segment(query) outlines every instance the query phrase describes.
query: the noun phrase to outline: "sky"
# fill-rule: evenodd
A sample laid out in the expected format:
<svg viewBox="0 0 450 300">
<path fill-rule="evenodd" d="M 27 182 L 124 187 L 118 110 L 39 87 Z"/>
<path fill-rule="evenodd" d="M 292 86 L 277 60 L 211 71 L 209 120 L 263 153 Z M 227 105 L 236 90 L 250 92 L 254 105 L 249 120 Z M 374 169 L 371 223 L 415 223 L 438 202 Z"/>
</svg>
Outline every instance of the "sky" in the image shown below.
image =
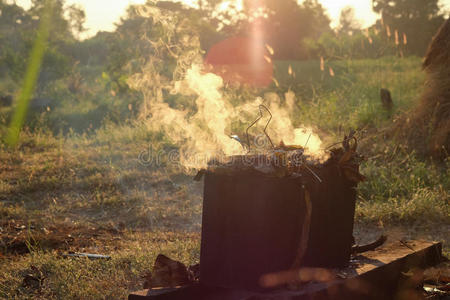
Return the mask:
<svg viewBox="0 0 450 300">
<path fill-rule="evenodd" d="M 113 31 L 115 27 L 114 23 L 118 22 L 125 12 L 128 5 L 145 3 L 147 0 L 66 0 L 66 4 L 78 4 L 84 8 L 86 13 L 86 21 L 85 26 L 88 30 L 84 33 L 83 37 L 89 37 L 94 35 L 99 31 Z M 340 12 L 344 7 L 351 6 L 355 8 L 355 16 L 363 27 L 369 26 L 373 24 L 378 17 L 371 9 L 372 0 L 318 0 L 327 10 L 332 20 L 332 26 L 335 27 L 338 23 Z M 16 0 L 17 4 L 27 8 L 30 6 L 31 0 Z M 447 9 L 450 9 L 450 0 L 441 0 L 441 4 Z M 196 0 L 181 0 L 186 3 L 191 4 Z M 238 0 L 230 0 L 233 1 L 240 1 Z"/>
</svg>

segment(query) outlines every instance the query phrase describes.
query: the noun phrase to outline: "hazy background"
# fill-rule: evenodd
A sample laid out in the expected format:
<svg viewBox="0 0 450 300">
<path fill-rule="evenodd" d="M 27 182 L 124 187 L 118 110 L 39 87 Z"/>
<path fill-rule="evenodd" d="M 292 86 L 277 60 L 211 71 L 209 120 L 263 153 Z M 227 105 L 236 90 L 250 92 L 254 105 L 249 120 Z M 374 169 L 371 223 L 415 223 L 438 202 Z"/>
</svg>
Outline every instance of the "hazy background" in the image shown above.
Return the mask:
<svg viewBox="0 0 450 300">
<path fill-rule="evenodd" d="M 86 21 L 85 26 L 87 30 L 82 36 L 85 38 L 95 35 L 98 31 L 113 31 L 115 27 L 114 23 L 118 22 L 125 12 L 127 6 L 131 4 L 143 4 L 146 0 L 117 0 L 113 1 L 103 0 L 79 0 L 77 1 L 71 0 L 66 3 L 80 5 L 86 11 Z M 336 27 L 339 23 L 339 15 L 342 9 L 348 6 L 352 6 L 355 10 L 355 14 L 358 20 L 364 27 L 372 25 L 377 18 L 377 14 L 371 8 L 372 0 L 321 0 L 320 2 L 325 8 L 331 19 L 332 27 Z M 25 8 L 31 7 L 31 0 L 16 0 L 16 3 Z M 450 0 L 441 0 L 440 5 L 445 9 L 450 9 Z M 184 1 L 178 1 L 192 6 L 196 6 L 196 0 L 186 0 Z M 238 6 L 242 7 L 241 1 L 236 1 Z M 226 1 L 230 3 L 234 1 Z"/>
</svg>

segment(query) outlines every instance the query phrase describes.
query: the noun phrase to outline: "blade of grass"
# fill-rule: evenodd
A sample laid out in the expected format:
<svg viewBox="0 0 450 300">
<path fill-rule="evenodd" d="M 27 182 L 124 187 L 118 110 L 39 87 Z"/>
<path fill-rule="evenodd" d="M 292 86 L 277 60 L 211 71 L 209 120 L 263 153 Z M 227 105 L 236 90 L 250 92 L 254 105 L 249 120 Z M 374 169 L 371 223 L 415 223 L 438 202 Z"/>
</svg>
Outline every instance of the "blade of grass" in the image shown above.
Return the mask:
<svg viewBox="0 0 450 300">
<path fill-rule="evenodd" d="M 22 86 L 14 113 L 7 133 L 6 142 L 10 147 L 14 147 L 18 141 L 20 132 L 24 123 L 30 101 L 35 88 L 36 82 L 38 78 L 42 63 L 43 58 L 47 47 L 47 43 L 50 32 L 50 25 L 52 13 L 53 0 L 48 0 L 45 4 L 38 30 L 36 39 L 34 43 L 30 54 L 29 61 Z"/>
</svg>

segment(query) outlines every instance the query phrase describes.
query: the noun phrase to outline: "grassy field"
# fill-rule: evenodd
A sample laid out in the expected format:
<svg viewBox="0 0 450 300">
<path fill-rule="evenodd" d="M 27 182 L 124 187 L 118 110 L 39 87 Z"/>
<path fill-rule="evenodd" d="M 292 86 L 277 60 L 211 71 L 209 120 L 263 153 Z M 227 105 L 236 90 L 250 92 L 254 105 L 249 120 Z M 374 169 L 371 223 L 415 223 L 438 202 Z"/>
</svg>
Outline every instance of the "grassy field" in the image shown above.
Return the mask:
<svg viewBox="0 0 450 300">
<path fill-rule="evenodd" d="M 196 263 L 199 259 L 202 194 L 202 183 L 194 182 L 191 176 L 182 174 L 163 159 L 157 166 L 142 164 L 141 158 L 149 149 L 166 151 L 174 147 L 159 135 L 149 132 L 144 125 L 130 120 L 122 125 L 113 125 L 107 122 L 95 131 L 54 135 L 50 129 L 26 130 L 22 133 L 20 145 L 14 150 L 0 145 L 0 298 L 35 299 L 124 299 L 130 291 L 142 288 L 144 274 L 150 271 L 157 254 L 162 253 L 188 264 Z M 445 253 L 449 253 L 450 241 L 447 234 L 450 228 L 449 190 L 450 186 L 449 161 L 438 163 L 417 156 L 410 148 L 384 137 L 383 130 L 392 125 L 398 115 L 412 107 L 419 97 L 423 82 L 419 58 L 400 59 L 394 57 L 377 60 L 365 60 L 326 62 L 322 73 L 319 61 L 301 62 L 277 62 L 275 73 L 279 86 L 268 89 L 281 94 L 288 90 L 296 92 L 297 100 L 292 116 L 295 125 L 313 124 L 330 140 L 338 141 L 351 128 L 358 130 L 361 152 L 367 159 L 360 168 L 369 180 L 359 186 L 355 235 L 359 241 L 367 240 L 381 232 L 387 232 L 391 239 L 422 238 L 444 241 Z M 61 255 L 70 251 L 87 252 L 111 255 L 111 260 L 64 259 Z M 388 88 L 392 93 L 395 106 L 393 112 L 385 112 L 378 97 L 380 87 Z M 0 113 L 1 131 L 4 132 L 7 112 L 5 108 Z M 330 75 L 329 66 L 335 75 Z M 292 76 L 288 71 L 291 64 Z"/>
</svg>

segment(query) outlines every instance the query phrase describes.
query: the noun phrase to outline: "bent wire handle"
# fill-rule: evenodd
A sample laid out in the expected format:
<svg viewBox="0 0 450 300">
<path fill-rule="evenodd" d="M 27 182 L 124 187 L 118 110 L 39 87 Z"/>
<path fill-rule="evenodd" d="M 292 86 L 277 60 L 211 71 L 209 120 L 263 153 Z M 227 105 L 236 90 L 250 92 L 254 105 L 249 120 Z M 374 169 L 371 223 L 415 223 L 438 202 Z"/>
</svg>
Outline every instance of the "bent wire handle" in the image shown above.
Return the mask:
<svg viewBox="0 0 450 300">
<path fill-rule="evenodd" d="M 262 108 L 263 109 L 264 109 L 269 113 L 270 117 L 266 125 L 265 126 L 263 131 L 265 135 L 269 141 L 273 149 L 274 148 L 275 148 L 273 143 L 266 130 L 267 130 L 268 126 L 270 123 L 273 117 L 269 109 L 265 106 L 261 104 L 259 106 L 259 110 L 260 114 L 258 118 L 252 123 L 247 127 L 246 131 L 247 143 L 248 147 L 248 151 L 250 151 L 251 146 L 248 132 L 250 128 L 254 126 L 263 116 Z"/>
<path fill-rule="evenodd" d="M 340 144 L 344 144 L 346 142 L 350 142 L 348 141 L 354 140 L 355 142 L 352 148 L 352 149 L 356 150 L 357 144 L 357 138 L 354 136 L 346 138 L 345 139 L 341 141 L 330 145 L 323 149 L 324 150 L 328 150 L 333 147 Z"/>
</svg>

